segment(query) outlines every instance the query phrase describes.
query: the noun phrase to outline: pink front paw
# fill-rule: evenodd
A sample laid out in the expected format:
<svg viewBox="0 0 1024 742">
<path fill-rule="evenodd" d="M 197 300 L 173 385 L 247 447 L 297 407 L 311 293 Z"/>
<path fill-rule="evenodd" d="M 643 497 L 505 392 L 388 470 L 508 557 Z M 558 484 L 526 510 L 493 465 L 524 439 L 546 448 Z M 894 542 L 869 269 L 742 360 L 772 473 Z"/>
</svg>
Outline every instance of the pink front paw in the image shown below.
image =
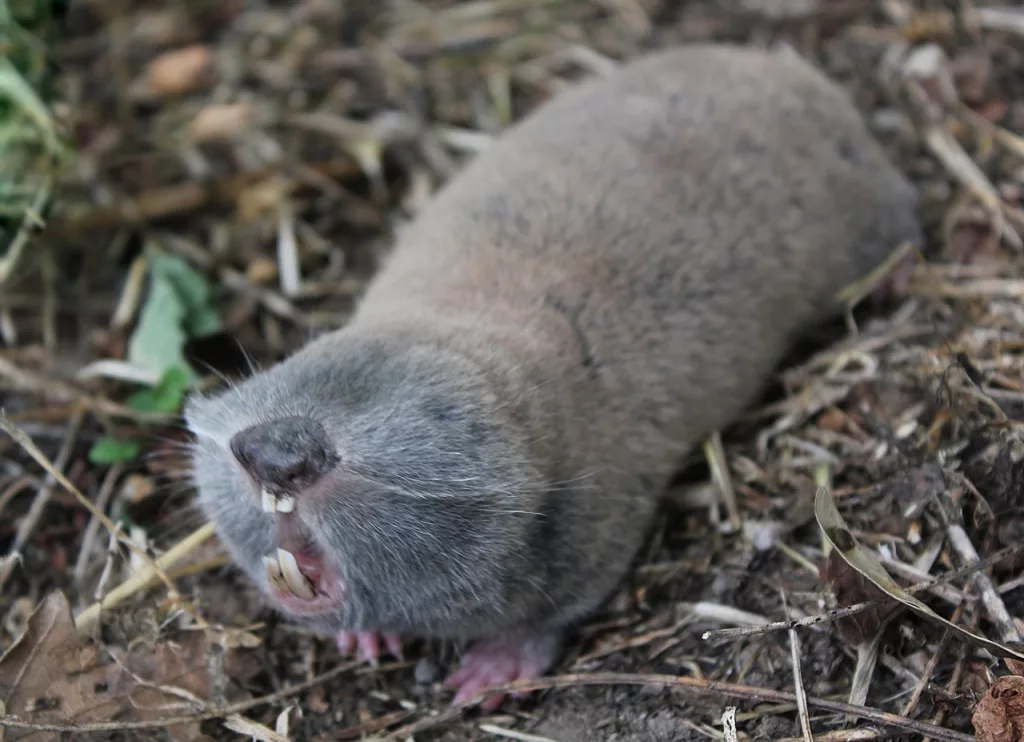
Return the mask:
<svg viewBox="0 0 1024 742">
<path fill-rule="evenodd" d="M 381 639 L 389 652 L 398 659 L 403 659 L 401 637 L 394 634 L 381 634 L 377 632 L 358 632 L 342 631 L 337 634 L 336 640 L 339 651 L 346 657 L 353 655 L 357 647 L 364 660 L 375 666 L 377 666 L 381 652 Z"/>
<path fill-rule="evenodd" d="M 459 688 L 452 704 L 457 705 L 471 699 L 488 686 L 539 678 L 547 671 L 557 657 L 561 643 L 561 634 L 540 634 L 527 637 L 504 638 L 477 643 L 463 657 L 459 669 L 445 681 L 445 685 Z M 485 712 L 495 711 L 505 700 L 505 694 L 492 694 L 480 706 Z M 525 693 L 515 696 L 523 697 Z"/>
</svg>

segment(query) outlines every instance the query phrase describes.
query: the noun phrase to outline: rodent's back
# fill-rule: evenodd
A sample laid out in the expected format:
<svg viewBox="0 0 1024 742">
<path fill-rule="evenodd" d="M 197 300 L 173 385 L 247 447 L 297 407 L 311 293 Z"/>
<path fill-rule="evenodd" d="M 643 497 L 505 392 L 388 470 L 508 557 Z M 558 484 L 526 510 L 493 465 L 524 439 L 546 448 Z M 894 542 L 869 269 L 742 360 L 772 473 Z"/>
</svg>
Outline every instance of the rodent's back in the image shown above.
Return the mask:
<svg viewBox="0 0 1024 742">
<path fill-rule="evenodd" d="M 631 460 L 657 464 L 670 451 L 731 421 L 756 395 L 791 338 L 833 309 L 836 293 L 877 266 L 903 240 L 919 240 L 915 191 L 888 161 L 844 92 L 795 55 L 716 45 L 699 45 L 655 54 L 560 95 L 507 132 L 446 187 L 397 247 L 392 259 L 365 298 L 357 318 L 371 318 L 408 309 L 496 319 L 520 316 L 528 326 L 539 313 L 569 327 L 576 343 L 576 368 L 560 369 L 585 401 L 592 392 L 593 405 L 579 411 L 589 427 L 608 428 L 604 457 L 617 448 Z"/>
</svg>

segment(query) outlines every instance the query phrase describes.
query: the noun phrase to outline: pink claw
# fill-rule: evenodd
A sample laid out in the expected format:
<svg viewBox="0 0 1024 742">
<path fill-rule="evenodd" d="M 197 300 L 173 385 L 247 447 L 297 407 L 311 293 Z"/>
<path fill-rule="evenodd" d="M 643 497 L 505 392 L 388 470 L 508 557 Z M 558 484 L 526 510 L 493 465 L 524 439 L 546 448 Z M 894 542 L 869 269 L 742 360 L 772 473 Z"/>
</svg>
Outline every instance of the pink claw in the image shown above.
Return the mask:
<svg viewBox="0 0 1024 742">
<path fill-rule="evenodd" d="M 486 687 L 515 681 L 537 679 L 545 673 L 556 657 L 558 646 L 557 637 L 542 636 L 528 639 L 504 639 L 480 643 L 473 647 L 463 658 L 460 667 L 444 682 L 447 687 L 459 687 L 452 704 L 456 705 L 470 700 Z M 481 709 L 488 713 L 496 710 L 505 700 L 505 694 L 491 694 L 481 704 Z M 516 699 L 528 696 L 528 691 L 515 694 Z"/>
<path fill-rule="evenodd" d="M 357 642 L 357 638 L 355 632 L 344 631 L 337 633 L 336 642 L 339 652 L 346 657 L 351 656 L 355 649 Z"/>
<path fill-rule="evenodd" d="M 392 656 L 399 660 L 404 660 L 403 645 L 402 638 L 396 634 L 383 634 L 385 645 Z"/>
<path fill-rule="evenodd" d="M 343 656 L 351 656 L 358 646 L 362 658 L 375 667 L 378 663 L 381 651 L 381 638 L 386 648 L 396 658 L 403 659 L 401 637 L 395 634 L 381 634 L 377 632 L 358 632 L 342 631 L 337 634 L 336 641 L 339 650 Z"/>
<path fill-rule="evenodd" d="M 357 637 L 357 641 L 363 658 L 373 666 L 378 664 L 380 652 L 380 644 L 379 635 L 374 632 L 360 632 Z"/>
</svg>

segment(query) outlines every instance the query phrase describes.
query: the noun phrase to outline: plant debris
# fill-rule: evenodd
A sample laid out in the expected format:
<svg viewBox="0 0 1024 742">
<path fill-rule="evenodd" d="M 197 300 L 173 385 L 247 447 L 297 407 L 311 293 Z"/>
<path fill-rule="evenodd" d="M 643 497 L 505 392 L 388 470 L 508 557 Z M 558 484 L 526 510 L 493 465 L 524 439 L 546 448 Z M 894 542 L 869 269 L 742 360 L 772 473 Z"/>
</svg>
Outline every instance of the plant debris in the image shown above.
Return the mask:
<svg viewBox="0 0 1024 742">
<path fill-rule="evenodd" d="M 25 631 L 0 658 L 0 687 L 6 712 L 30 723 L 55 725 L 103 721 L 153 720 L 205 709 L 217 683 L 230 693 L 230 700 L 238 700 L 238 685 L 227 683 L 227 677 L 240 682 L 254 674 L 254 663 L 241 661 L 234 647 L 213 644 L 207 632 L 191 630 L 174 641 L 136 641 L 125 651 L 109 651 L 82 637 L 75 627 L 70 605 L 60 592 L 49 594 L 29 618 Z M 31 739 L 60 740 L 60 733 L 50 732 L 34 735 L 30 729 L 8 728 L 4 740 Z M 198 734 L 198 722 L 170 727 L 169 732 L 186 740 Z"/>
</svg>

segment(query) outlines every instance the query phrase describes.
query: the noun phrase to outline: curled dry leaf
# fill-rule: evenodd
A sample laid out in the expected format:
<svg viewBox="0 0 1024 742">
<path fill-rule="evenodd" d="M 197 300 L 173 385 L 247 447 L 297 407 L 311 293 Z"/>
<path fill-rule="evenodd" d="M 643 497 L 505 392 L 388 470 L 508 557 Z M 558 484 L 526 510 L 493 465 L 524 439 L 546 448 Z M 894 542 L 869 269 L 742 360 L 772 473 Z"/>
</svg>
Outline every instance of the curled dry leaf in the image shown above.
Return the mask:
<svg viewBox="0 0 1024 742">
<path fill-rule="evenodd" d="M 0 658 L 0 698 L 9 713 L 31 723 L 66 725 L 109 721 L 150 720 L 196 712 L 211 695 L 213 683 L 207 658 L 210 653 L 225 651 L 223 645 L 214 646 L 206 632 L 187 632 L 175 641 L 155 644 L 135 643 L 128 652 L 109 652 L 78 634 L 69 604 L 62 592 L 51 593 L 30 616 L 25 634 Z M 251 656 L 232 650 L 229 642 L 223 673 L 240 680 L 259 670 Z M 7 728 L 5 742 L 30 737 L 35 742 L 58 742 L 59 733 Z M 174 728 L 185 739 L 198 734 L 198 722 Z"/>
<path fill-rule="evenodd" d="M 997 679 L 978 703 L 973 713 L 972 720 L 976 738 L 981 742 L 1017 742 L 1024 739 L 1024 677 L 1016 676 L 1005 676 Z"/>
<path fill-rule="evenodd" d="M 213 63 L 214 55 L 211 47 L 199 44 L 164 53 L 153 60 L 148 68 L 147 77 L 149 92 L 159 97 L 178 95 L 196 90 L 205 83 Z"/>
<path fill-rule="evenodd" d="M 818 524 L 826 538 L 847 563 L 887 595 L 905 605 L 924 618 L 934 621 L 956 633 L 962 640 L 987 650 L 996 657 L 1024 660 L 1024 653 L 1005 644 L 984 638 L 962 628 L 941 617 L 925 604 L 903 589 L 891 578 L 875 555 L 860 544 L 849 530 L 828 491 L 824 488 L 818 488 L 814 505 Z"/>
</svg>

